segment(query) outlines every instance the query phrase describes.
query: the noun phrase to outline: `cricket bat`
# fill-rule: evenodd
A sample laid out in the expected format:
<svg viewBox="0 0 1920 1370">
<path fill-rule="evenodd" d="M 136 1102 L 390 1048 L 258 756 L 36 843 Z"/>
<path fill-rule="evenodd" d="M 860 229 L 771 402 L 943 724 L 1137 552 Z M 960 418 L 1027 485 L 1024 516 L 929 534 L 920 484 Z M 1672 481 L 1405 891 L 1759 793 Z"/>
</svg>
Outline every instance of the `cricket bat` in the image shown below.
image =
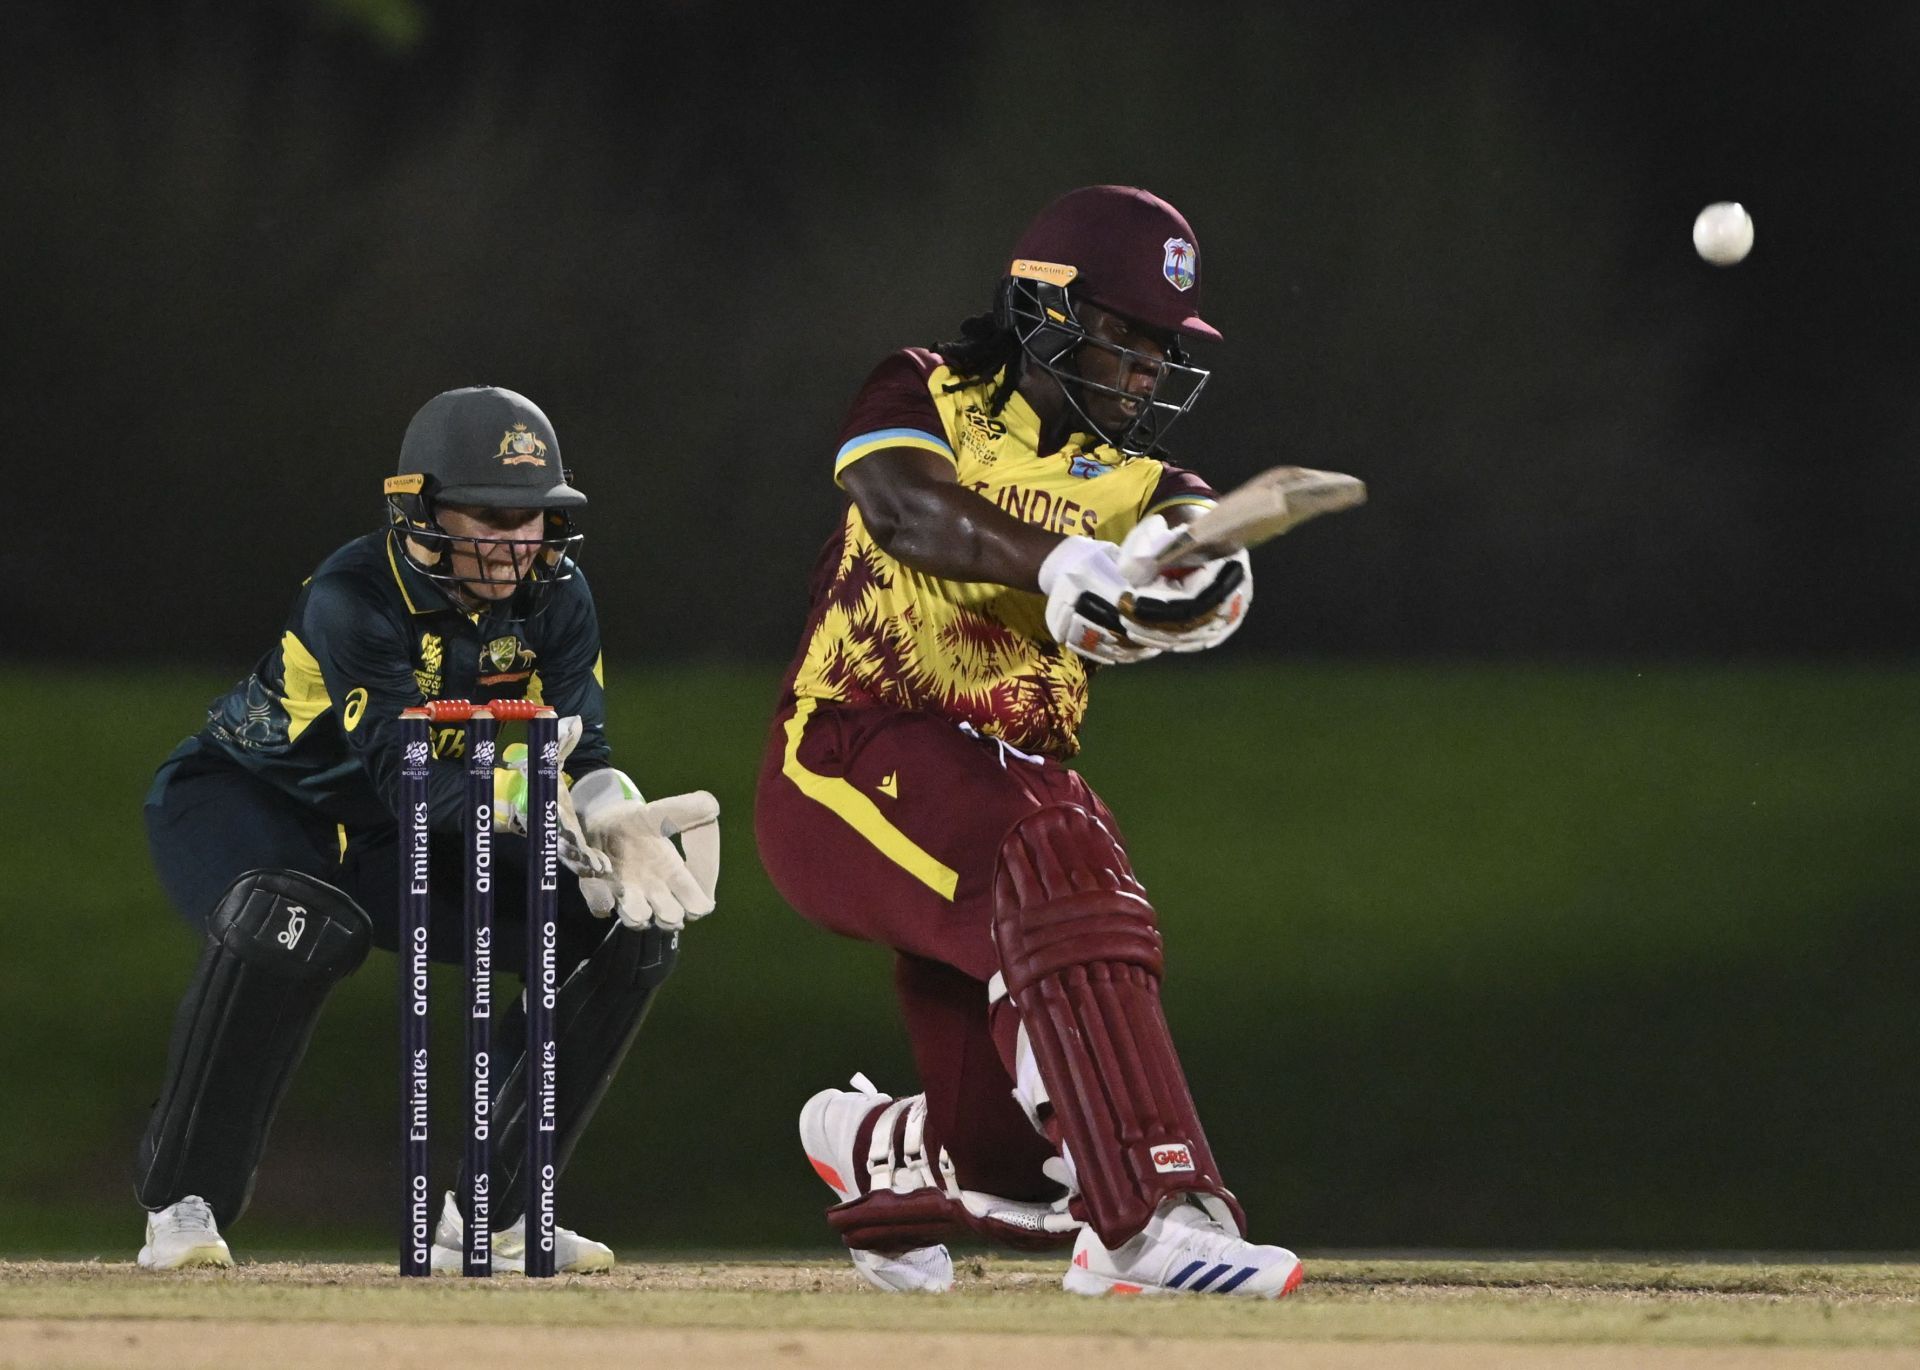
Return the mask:
<svg viewBox="0 0 1920 1370">
<path fill-rule="evenodd" d="M 1210 560 L 1262 544 L 1319 515 L 1354 508 L 1366 500 L 1365 484 L 1351 475 L 1284 465 L 1263 472 L 1226 494 L 1198 518 L 1176 529 L 1174 538 L 1153 557 L 1128 556 L 1119 569 L 1132 585 L 1145 585 L 1177 563 Z"/>
</svg>

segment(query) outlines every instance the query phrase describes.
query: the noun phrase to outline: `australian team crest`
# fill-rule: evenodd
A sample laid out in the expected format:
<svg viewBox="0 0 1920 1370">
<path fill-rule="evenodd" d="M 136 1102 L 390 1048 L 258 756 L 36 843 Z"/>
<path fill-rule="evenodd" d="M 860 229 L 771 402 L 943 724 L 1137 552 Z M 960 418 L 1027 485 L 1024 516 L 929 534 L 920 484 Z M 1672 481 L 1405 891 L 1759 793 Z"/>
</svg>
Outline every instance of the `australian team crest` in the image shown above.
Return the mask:
<svg viewBox="0 0 1920 1370">
<path fill-rule="evenodd" d="M 1176 290 L 1184 292 L 1192 288 L 1196 283 L 1197 263 L 1197 251 L 1192 243 L 1182 237 L 1173 237 L 1164 242 L 1163 275 Z"/>
<path fill-rule="evenodd" d="M 496 671 L 504 672 L 509 670 L 515 665 L 521 650 L 519 640 L 514 635 L 493 639 L 486 647 L 486 657 Z"/>
<path fill-rule="evenodd" d="M 547 446 L 543 439 L 532 433 L 525 423 L 517 423 L 504 433 L 497 455 L 503 465 L 530 464 L 545 467 Z"/>
</svg>

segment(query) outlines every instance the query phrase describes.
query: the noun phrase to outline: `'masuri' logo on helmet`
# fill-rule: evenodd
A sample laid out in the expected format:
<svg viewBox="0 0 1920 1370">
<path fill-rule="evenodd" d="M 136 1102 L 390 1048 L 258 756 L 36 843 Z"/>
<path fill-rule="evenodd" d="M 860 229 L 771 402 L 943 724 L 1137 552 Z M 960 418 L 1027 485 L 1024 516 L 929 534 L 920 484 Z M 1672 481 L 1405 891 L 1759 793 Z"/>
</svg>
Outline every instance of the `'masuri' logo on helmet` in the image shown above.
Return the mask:
<svg viewBox="0 0 1920 1370">
<path fill-rule="evenodd" d="M 1183 238 L 1175 237 L 1164 241 L 1163 273 L 1166 279 L 1178 290 L 1183 292 L 1192 288 L 1196 282 L 1197 260 L 1197 251 L 1192 243 Z"/>
<path fill-rule="evenodd" d="M 497 455 L 504 465 L 529 464 L 545 467 L 547 444 L 542 439 L 530 431 L 525 423 L 518 423 L 504 433 Z"/>
</svg>

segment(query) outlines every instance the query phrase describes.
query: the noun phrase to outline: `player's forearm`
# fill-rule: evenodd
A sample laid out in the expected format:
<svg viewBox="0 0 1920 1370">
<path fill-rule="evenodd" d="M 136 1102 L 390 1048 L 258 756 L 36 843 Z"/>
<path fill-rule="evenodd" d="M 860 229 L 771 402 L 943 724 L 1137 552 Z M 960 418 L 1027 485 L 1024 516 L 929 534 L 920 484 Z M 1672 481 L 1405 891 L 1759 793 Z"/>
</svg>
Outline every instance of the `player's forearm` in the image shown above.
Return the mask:
<svg viewBox="0 0 1920 1370">
<path fill-rule="evenodd" d="M 919 572 L 946 580 L 1002 584 L 1025 590 L 1037 590 L 1039 566 L 1061 539 L 1059 535 L 1016 519 L 976 493 L 955 483 L 903 491 L 883 511 L 863 511 L 871 537 L 890 556 Z"/>
</svg>

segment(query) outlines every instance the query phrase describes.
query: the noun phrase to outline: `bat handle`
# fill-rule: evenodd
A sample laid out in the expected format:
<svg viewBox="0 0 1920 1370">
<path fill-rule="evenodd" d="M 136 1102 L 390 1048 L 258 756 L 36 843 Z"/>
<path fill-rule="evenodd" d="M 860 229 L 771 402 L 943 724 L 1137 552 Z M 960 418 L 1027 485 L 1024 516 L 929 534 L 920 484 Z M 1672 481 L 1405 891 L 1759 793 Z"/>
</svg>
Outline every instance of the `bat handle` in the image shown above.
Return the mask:
<svg viewBox="0 0 1920 1370">
<path fill-rule="evenodd" d="M 1183 528 L 1153 556 L 1129 555 L 1122 558 L 1119 567 L 1121 575 L 1133 586 L 1140 587 L 1150 583 L 1184 555 L 1191 551 L 1194 544 L 1192 536 Z"/>
</svg>

